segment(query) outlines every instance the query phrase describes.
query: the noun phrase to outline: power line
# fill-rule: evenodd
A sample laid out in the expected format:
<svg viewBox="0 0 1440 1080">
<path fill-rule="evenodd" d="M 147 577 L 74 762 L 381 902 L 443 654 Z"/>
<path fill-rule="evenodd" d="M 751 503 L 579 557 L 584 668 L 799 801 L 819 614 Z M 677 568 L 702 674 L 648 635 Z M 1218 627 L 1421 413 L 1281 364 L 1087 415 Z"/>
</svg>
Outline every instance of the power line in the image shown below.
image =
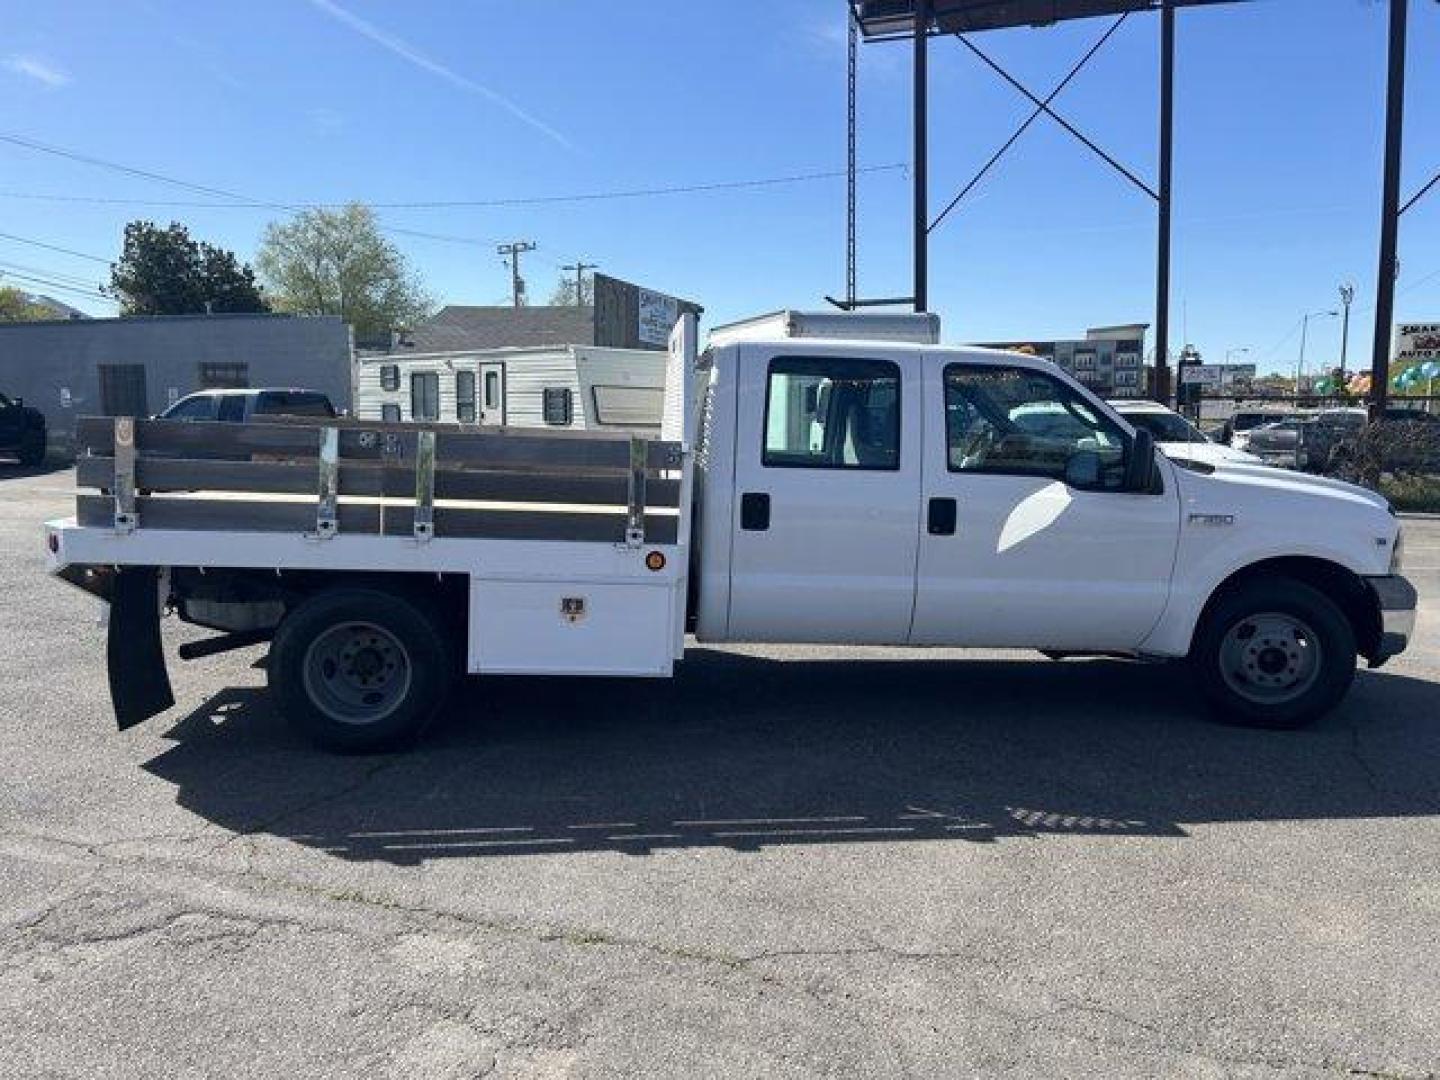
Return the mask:
<svg viewBox="0 0 1440 1080">
<path fill-rule="evenodd" d="M 79 258 L 110 265 L 112 260 L 91 254 L 12 234 L 0 232 L 0 238 L 45 249 Z"/>
<path fill-rule="evenodd" d="M 355 201 L 376 210 L 405 209 L 417 210 L 440 209 L 485 209 L 631 199 L 763 188 L 846 177 L 846 170 L 829 170 L 740 180 L 535 196 L 523 196 L 476 200 L 373 201 L 358 199 L 347 202 L 308 201 L 280 204 L 235 197 L 231 202 L 133 199 L 121 197 L 66 195 L 0 190 L 0 197 L 19 199 L 101 205 L 114 205 L 201 209 L 274 209 L 297 210 L 342 208 Z M 867 174 L 905 170 L 903 163 L 859 167 L 856 173 Z M 82 158 L 86 163 L 97 163 L 94 159 Z"/>
<path fill-rule="evenodd" d="M 212 196 L 231 200 L 231 204 L 247 208 L 261 208 L 296 214 L 320 205 L 309 206 L 254 199 L 242 194 L 195 183 L 170 176 L 50 145 L 0 131 L 0 141 L 35 151 Z M 399 235 L 456 243 L 485 245 L 493 242 L 486 239 L 439 234 L 388 226 L 378 226 L 384 231 Z"/>
<path fill-rule="evenodd" d="M 98 289 L 100 284 L 94 280 L 80 276 L 29 265 L 4 261 L 0 261 L 0 267 L 8 270 L 45 275 L 58 281 L 68 282 L 82 287 Z"/>
<path fill-rule="evenodd" d="M 95 290 L 74 286 L 32 275 L 7 271 L 0 276 L 0 281 L 11 279 L 24 282 L 30 285 L 82 296 L 93 301 L 100 301 L 112 304 L 117 303 L 114 299 Z"/>
</svg>

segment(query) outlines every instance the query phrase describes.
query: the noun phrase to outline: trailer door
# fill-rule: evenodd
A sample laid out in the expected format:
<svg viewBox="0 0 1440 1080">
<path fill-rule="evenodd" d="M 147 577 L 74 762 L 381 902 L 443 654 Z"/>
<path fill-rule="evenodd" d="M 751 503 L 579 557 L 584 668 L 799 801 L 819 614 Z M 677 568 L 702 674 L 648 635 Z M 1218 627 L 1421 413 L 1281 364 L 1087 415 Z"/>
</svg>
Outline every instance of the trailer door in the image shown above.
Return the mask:
<svg viewBox="0 0 1440 1080">
<path fill-rule="evenodd" d="M 907 641 L 912 614 L 919 529 L 921 452 L 919 372 L 902 371 L 894 356 L 868 355 L 850 346 L 825 354 L 810 348 L 789 353 L 753 347 L 743 350 L 737 432 L 730 610 L 727 635 L 731 640 L 836 643 L 902 643 Z"/>
<path fill-rule="evenodd" d="M 479 423 L 488 426 L 503 426 L 505 422 L 505 366 L 503 362 L 488 362 L 479 365 L 481 407 L 479 414 Z"/>
</svg>

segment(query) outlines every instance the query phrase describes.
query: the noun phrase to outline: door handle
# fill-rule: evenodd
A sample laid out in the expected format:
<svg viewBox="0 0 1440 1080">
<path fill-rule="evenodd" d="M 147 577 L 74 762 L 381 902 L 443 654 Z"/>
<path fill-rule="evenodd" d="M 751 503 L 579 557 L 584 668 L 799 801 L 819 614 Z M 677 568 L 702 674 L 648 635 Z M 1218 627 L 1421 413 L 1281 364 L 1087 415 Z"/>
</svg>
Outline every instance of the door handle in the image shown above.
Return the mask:
<svg viewBox="0 0 1440 1080">
<path fill-rule="evenodd" d="M 957 499 L 946 497 L 933 497 L 928 501 L 927 524 L 927 532 L 931 535 L 955 535 L 957 520 Z"/>
<path fill-rule="evenodd" d="M 768 493 L 760 492 L 744 492 L 741 498 L 741 529 L 748 531 L 767 531 L 770 524 L 770 497 Z"/>
</svg>

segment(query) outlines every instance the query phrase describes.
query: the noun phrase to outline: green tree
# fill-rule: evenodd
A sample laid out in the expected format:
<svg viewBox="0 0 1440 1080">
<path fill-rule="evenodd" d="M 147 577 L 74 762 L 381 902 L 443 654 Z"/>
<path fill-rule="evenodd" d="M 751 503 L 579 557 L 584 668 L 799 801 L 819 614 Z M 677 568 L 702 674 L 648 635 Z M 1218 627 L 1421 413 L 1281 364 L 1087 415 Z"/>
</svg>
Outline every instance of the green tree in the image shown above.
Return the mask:
<svg viewBox="0 0 1440 1080">
<path fill-rule="evenodd" d="M 266 312 L 270 310 L 257 285 L 253 269 L 239 262 L 233 252 L 193 240 L 184 226 L 173 221 L 166 229 L 147 221 L 134 221 L 125 226 L 122 258 L 112 266 L 109 292 L 120 301 L 123 315 L 169 315 Z"/>
<path fill-rule="evenodd" d="M 372 209 L 353 203 L 340 210 L 312 209 L 284 222 L 273 222 L 268 226 L 256 261 L 269 296 L 280 310 L 309 315 L 337 315 L 353 326 L 358 337 L 372 337 L 421 322 L 434 305 L 400 251 L 381 236 Z"/>
<path fill-rule="evenodd" d="M 41 305 L 33 302 L 26 293 L 16 288 L 0 286 L 0 322 L 17 322 L 36 321 L 56 318 L 55 312 Z"/>
<path fill-rule="evenodd" d="M 583 274 L 580 283 L 580 294 L 577 302 L 577 283 L 575 277 L 565 276 L 560 278 L 549 299 L 549 303 L 554 306 L 594 306 L 594 279 L 592 274 Z"/>
</svg>

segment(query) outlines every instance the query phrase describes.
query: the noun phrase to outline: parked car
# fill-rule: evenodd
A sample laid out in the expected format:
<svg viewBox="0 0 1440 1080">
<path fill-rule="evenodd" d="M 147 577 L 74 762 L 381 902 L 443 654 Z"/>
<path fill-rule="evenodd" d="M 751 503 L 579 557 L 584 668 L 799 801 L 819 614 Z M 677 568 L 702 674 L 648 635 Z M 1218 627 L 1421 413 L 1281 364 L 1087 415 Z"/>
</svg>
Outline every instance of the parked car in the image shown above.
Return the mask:
<svg viewBox="0 0 1440 1080">
<path fill-rule="evenodd" d="M 1297 411 L 1274 408 L 1264 409 L 1250 409 L 1239 411 L 1226 421 L 1221 432 L 1221 441 L 1237 450 L 1249 450 L 1247 444 L 1251 433 L 1259 427 L 1301 417 Z"/>
<path fill-rule="evenodd" d="M 1261 459 L 1253 454 L 1227 446 L 1212 439 L 1184 416 L 1156 402 L 1137 399 L 1122 399 L 1109 401 L 1112 408 L 1134 427 L 1149 430 L 1161 451 L 1173 460 L 1195 461 L 1207 464 L 1226 462 L 1241 464 L 1261 464 Z"/>
<path fill-rule="evenodd" d="M 0 454 L 14 454 L 22 466 L 32 467 L 41 464 L 45 456 L 47 435 L 45 416 L 38 410 L 24 405 L 23 399 L 12 399 L 0 392 Z"/>
<path fill-rule="evenodd" d="M 158 419 L 194 421 L 213 421 L 243 423 L 262 420 L 271 416 L 333 418 L 338 414 L 327 396 L 319 391 L 300 389 L 266 389 L 216 389 L 199 391 L 181 398 L 159 414 Z"/>
</svg>

